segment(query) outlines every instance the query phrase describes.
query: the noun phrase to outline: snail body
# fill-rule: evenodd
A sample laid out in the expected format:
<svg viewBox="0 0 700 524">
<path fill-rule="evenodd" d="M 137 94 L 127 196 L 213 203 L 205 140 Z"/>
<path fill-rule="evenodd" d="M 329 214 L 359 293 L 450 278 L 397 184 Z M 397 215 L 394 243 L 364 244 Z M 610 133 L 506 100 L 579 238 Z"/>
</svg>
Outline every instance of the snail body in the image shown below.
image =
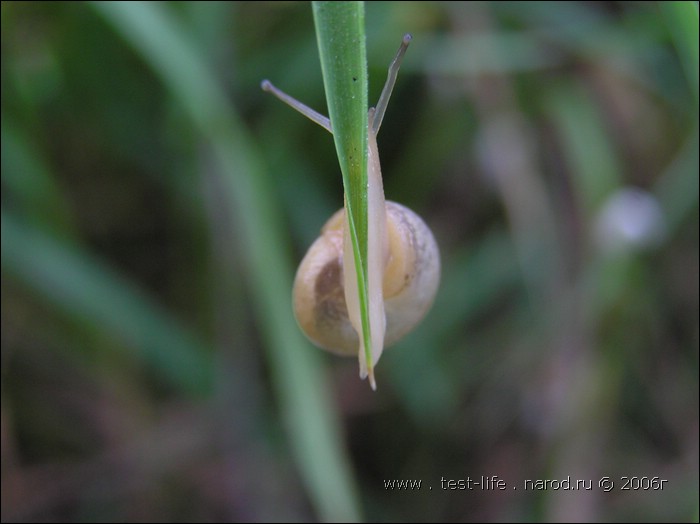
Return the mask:
<svg viewBox="0 0 700 524">
<path fill-rule="evenodd" d="M 371 387 L 375 389 L 373 369 L 384 348 L 398 341 L 418 324 L 429 310 L 438 288 L 440 273 L 440 259 L 437 245 L 430 229 L 418 215 L 403 205 L 385 200 L 376 138 L 393 88 L 402 57 L 411 39 L 411 35 L 405 35 L 400 48 L 390 67 L 388 78 L 376 107 L 368 111 L 368 166 L 367 209 L 368 213 L 366 287 L 367 309 L 371 358 L 367 358 L 363 333 L 357 274 L 346 208 L 340 209 L 323 226 L 321 236 L 313 243 L 302 261 L 296 274 L 293 290 L 294 313 L 301 329 L 314 344 L 337 354 L 359 357 L 361 378 L 369 377 Z M 332 133 L 331 123 L 329 119 L 281 91 L 265 79 L 262 87 Z"/>
</svg>

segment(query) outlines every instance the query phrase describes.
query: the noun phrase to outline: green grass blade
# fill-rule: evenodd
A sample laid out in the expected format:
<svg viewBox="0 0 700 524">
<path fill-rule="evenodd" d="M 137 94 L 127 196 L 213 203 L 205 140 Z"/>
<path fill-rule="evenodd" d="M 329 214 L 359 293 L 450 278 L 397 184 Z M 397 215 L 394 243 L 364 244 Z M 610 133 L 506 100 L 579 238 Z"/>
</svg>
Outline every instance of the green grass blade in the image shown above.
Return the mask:
<svg viewBox="0 0 700 524">
<path fill-rule="evenodd" d="M 213 374 L 213 361 L 206 345 L 189 331 L 181 327 L 176 319 L 152 301 L 130 282 L 81 249 L 59 241 L 36 228 L 28 225 L 9 213 L 2 211 L 1 238 L 2 242 L 2 269 L 37 292 L 40 296 L 73 318 L 87 320 L 90 324 L 97 325 L 124 343 L 123 347 L 132 350 L 133 354 L 148 364 L 167 381 L 183 390 L 193 393 L 201 393 L 211 389 Z"/>
<path fill-rule="evenodd" d="M 241 251 L 246 258 L 246 268 L 255 310 L 282 412 L 288 427 L 293 451 L 311 500 L 322 521 L 354 521 L 359 519 L 359 507 L 351 471 L 341 443 L 339 424 L 329 402 L 330 397 L 321 371 L 318 353 L 309 347 L 299 331 L 291 311 L 289 294 L 292 287 L 291 269 L 285 262 L 291 259 L 288 239 L 259 154 L 238 113 L 234 110 L 213 74 L 205 65 L 207 61 L 199 55 L 165 4 L 98 2 L 92 4 L 159 76 L 177 102 L 181 105 L 206 144 L 211 148 L 217 167 L 224 174 L 225 196 L 234 212 L 241 236 Z M 257 90 L 258 84 L 249 88 Z"/>
<path fill-rule="evenodd" d="M 368 291 L 368 248 L 367 145 L 368 141 L 367 116 L 368 107 L 367 96 L 368 90 L 364 6 L 364 2 L 349 2 L 317 1 L 312 3 L 328 108 L 337 152 L 342 173 L 349 229 L 357 273 L 357 277 L 365 356 L 368 371 L 372 369 L 371 328 L 369 318 Z"/>
<path fill-rule="evenodd" d="M 697 109 L 698 101 L 700 97 L 700 76 L 698 65 L 700 58 L 700 51 L 698 47 L 699 19 L 697 2 L 681 1 L 659 2 L 659 8 L 667 24 L 672 39 L 676 47 L 690 87 L 694 95 Z"/>
<path fill-rule="evenodd" d="M 24 215 L 44 231 L 50 231 L 63 238 L 71 238 L 75 232 L 68 206 L 56 182 L 38 150 L 13 122 L 3 117 L 1 126 L 2 154 L 2 184 L 18 203 Z"/>
</svg>

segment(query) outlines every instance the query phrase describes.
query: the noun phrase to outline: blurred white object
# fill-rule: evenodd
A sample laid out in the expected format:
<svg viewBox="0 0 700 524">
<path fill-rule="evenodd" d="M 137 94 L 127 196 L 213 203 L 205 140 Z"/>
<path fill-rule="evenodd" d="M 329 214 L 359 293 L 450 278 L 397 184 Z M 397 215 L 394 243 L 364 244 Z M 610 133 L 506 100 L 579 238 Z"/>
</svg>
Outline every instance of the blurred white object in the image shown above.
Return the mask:
<svg viewBox="0 0 700 524">
<path fill-rule="evenodd" d="M 650 193 L 641 189 L 632 187 L 625 187 L 612 194 L 602 208 L 596 222 L 596 239 L 603 251 L 612 254 L 616 253 L 641 250 L 658 246 L 664 238 L 666 229 L 664 214 L 656 198 Z"/>
</svg>

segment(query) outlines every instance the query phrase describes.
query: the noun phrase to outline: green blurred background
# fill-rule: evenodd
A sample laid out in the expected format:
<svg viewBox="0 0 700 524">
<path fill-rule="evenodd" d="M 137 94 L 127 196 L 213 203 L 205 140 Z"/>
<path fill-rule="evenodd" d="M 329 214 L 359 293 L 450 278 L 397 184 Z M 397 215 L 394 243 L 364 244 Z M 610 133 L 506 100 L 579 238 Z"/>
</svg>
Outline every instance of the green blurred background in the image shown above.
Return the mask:
<svg viewBox="0 0 700 524">
<path fill-rule="evenodd" d="M 696 2 L 369 2 L 366 8 L 371 103 L 376 100 L 403 32 L 414 34 L 379 139 L 387 198 L 404 203 L 423 216 L 442 246 L 443 278 L 435 305 L 420 329 L 383 355 L 377 370 L 378 392 L 359 379 L 357 361 L 329 356 L 303 340 L 293 322 L 290 292 L 292 272 L 328 216 L 342 204 L 341 178 L 331 136 L 259 89 L 263 77 L 323 113 L 325 102 L 310 4 L 274 2 L 119 4 L 2 2 L 2 521 L 227 521 L 367 519 L 377 521 L 698 521 L 698 8 Z M 504 478 L 507 490 L 442 490 L 441 480 L 483 476 Z M 524 479 L 592 480 L 592 491 L 524 491 Z M 662 490 L 623 490 L 622 476 L 667 479 Z M 385 480 L 421 479 L 422 490 L 386 490 Z M 617 484 L 610 493 L 596 487 L 605 475 Z"/>
</svg>

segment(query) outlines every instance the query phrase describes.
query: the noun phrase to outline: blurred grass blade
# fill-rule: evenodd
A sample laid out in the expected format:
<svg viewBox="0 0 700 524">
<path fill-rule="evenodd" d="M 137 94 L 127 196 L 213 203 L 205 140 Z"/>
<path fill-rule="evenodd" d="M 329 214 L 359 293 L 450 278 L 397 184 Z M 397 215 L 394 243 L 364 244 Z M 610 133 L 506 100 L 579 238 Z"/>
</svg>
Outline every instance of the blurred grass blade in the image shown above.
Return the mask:
<svg viewBox="0 0 700 524">
<path fill-rule="evenodd" d="M 698 2 L 679 1 L 659 2 L 659 7 L 668 27 L 672 39 L 680 57 L 688 82 L 695 98 L 696 110 L 698 109 L 700 94 L 700 74 L 698 64 L 700 60 L 700 51 L 698 46 L 699 24 L 699 17 Z"/>
<path fill-rule="evenodd" d="M 203 393 L 211 387 L 213 374 L 212 359 L 204 344 L 179 325 L 178 321 L 144 295 L 132 284 L 80 249 L 54 239 L 34 228 L 30 227 L 3 210 L 1 231 L 2 243 L 2 269 L 36 291 L 59 309 L 79 319 L 98 325 L 124 343 L 124 347 L 132 349 L 134 354 L 148 363 L 167 380 L 181 389 L 194 393 Z"/>
<path fill-rule="evenodd" d="M 74 235 L 74 226 L 69 208 L 59 187 L 38 150 L 13 122 L 3 117 L 1 125 L 2 161 L 2 184 L 21 209 L 22 214 L 43 230 L 66 239 L 71 239 Z"/>
<path fill-rule="evenodd" d="M 160 77 L 166 87 L 182 106 L 213 153 L 217 167 L 224 175 L 225 197 L 234 211 L 239 234 L 241 254 L 245 259 L 259 331 L 264 340 L 278 397 L 290 434 L 291 442 L 301 474 L 320 519 L 327 521 L 359 520 L 359 512 L 352 475 L 341 442 L 339 425 L 329 402 L 330 396 L 320 369 L 319 356 L 304 340 L 293 317 L 290 305 L 292 278 L 288 240 L 259 155 L 239 116 L 231 105 L 216 79 L 167 8 L 167 4 L 144 3 L 95 2 L 93 6 L 141 56 Z M 258 90 L 257 84 L 250 89 Z"/>
<path fill-rule="evenodd" d="M 327 102 L 337 152 L 342 173 L 349 233 L 354 257 L 362 333 L 360 335 L 364 349 L 364 362 L 371 381 L 373 368 L 370 316 L 369 312 L 368 261 L 368 228 L 367 119 L 368 104 L 367 99 L 367 65 L 363 2 L 352 2 L 314 1 L 313 10 Z M 346 294 L 352 293 L 346 288 Z"/>
</svg>

